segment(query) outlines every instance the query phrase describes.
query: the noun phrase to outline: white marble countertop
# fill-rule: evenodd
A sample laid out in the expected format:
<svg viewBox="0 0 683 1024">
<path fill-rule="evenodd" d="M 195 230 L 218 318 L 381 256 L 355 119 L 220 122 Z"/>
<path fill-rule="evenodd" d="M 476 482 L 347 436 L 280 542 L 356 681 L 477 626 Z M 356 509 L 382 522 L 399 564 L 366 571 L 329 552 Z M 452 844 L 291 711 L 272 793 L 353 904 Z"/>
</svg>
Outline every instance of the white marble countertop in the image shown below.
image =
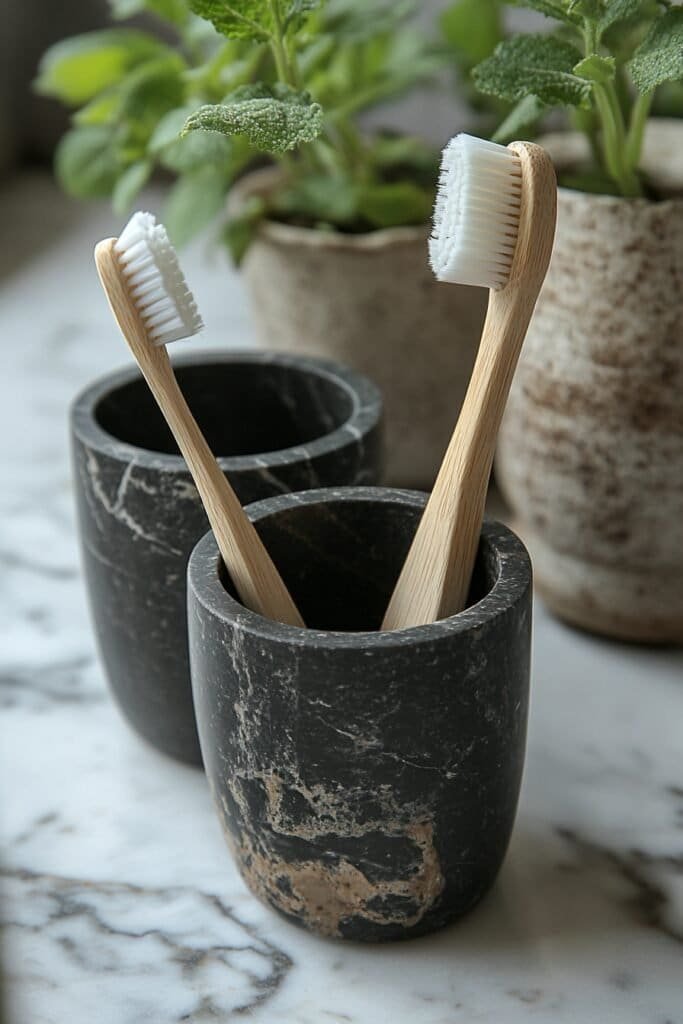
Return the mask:
<svg viewBox="0 0 683 1024">
<path fill-rule="evenodd" d="M 4 932 L 2 949 L 11 1024 L 127 1024 L 247 1020 L 261 1024 L 428 1024 L 548 1022 L 682 1024 L 683 1013 L 683 653 L 616 646 L 569 630 L 536 605 L 532 703 L 525 783 L 513 841 L 498 883 L 483 904 L 460 924 L 432 937 L 398 945 L 369 948 L 318 940 L 288 925 L 249 896 L 229 859 L 202 774 L 159 756 L 130 732 L 109 698 L 93 647 L 79 571 L 69 479 L 67 408 L 71 396 L 90 379 L 127 361 L 96 284 L 91 258 L 92 243 L 118 226 L 104 206 L 84 209 L 62 199 L 45 176 L 10 183 L 1 193 L 0 322 L 2 329 L 2 477 L 0 541 L 1 807 Z M 247 310 L 240 286 L 221 253 L 197 246 L 183 260 L 214 344 L 249 342 Z"/>
</svg>

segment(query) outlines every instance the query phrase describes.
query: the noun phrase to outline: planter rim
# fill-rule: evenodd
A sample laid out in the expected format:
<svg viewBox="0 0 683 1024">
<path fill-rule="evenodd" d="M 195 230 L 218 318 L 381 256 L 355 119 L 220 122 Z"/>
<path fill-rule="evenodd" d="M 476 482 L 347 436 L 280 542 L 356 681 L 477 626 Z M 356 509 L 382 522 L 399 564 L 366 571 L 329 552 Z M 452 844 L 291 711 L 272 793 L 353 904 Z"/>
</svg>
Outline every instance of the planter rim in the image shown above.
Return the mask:
<svg viewBox="0 0 683 1024">
<path fill-rule="evenodd" d="M 410 244 L 427 239 L 431 229 L 428 221 L 423 224 L 376 229 L 367 233 L 353 234 L 337 231 L 323 231 L 266 219 L 259 225 L 257 236 L 283 244 L 294 244 L 316 248 L 357 251 L 373 251 L 394 246 Z M 245 197 L 258 193 L 267 193 L 280 176 L 279 168 L 269 166 L 247 172 L 231 189 L 227 207 L 238 207 Z"/>
<path fill-rule="evenodd" d="M 396 246 L 410 244 L 427 239 L 430 229 L 429 224 L 378 229 L 374 231 L 360 234 L 347 234 L 337 231 L 322 231 L 266 219 L 260 226 L 258 235 L 279 243 L 294 244 L 316 248 L 356 251 L 374 251 Z"/>
<path fill-rule="evenodd" d="M 473 631 L 503 615 L 516 605 L 531 586 L 532 572 L 530 557 L 521 540 L 506 526 L 498 521 L 486 519 L 481 534 L 494 548 L 498 557 L 498 575 L 490 591 L 477 603 L 457 614 L 430 624 L 393 631 L 343 631 L 308 629 L 276 622 L 246 608 L 225 589 L 218 575 L 219 552 L 211 530 L 199 540 L 190 557 L 187 578 L 189 591 L 210 616 L 224 621 L 229 626 L 272 643 L 281 642 L 304 649 L 353 650 L 352 638 L 356 638 L 364 651 L 398 651 L 402 648 L 419 646 Z M 427 497 L 424 492 L 383 487 L 347 487 L 343 488 L 323 488 L 275 496 L 247 505 L 246 511 L 253 523 L 296 507 L 364 502 L 402 505 L 409 508 L 423 509 Z"/>
<path fill-rule="evenodd" d="M 174 368 L 218 364 L 276 365 L 280 367 L 302 370 L 336 384 L 348 394 L 352 404 L 349 418 L 334 430 L 296 446 L 260 453 L 236 456 L 217 456 L 218 463 L 225 472 L 245 472 L 274 468 L 300 461 L 304 447 L 308 459 L 313 460 L 359 440 L 377 424 L 383 414 L 380 391 L 368 378 L 347 367 L 316 357 L 241 348 L 225 352 L 205 350 L 171 360 Z M 116 460 L 127 463 L 134 461 L 137 465 L 163 472 L 190 474 L 181 454 L 169 454 L 134 445 L 118 438 L 103 428 L 94 413 L 101 399 L 113 390 L 142 379 L 139 368 L 134 363 L 102 376 L 84 388 L 72 402 L 70 415 L 73 433 L 83 445 Z"/>
</svg>

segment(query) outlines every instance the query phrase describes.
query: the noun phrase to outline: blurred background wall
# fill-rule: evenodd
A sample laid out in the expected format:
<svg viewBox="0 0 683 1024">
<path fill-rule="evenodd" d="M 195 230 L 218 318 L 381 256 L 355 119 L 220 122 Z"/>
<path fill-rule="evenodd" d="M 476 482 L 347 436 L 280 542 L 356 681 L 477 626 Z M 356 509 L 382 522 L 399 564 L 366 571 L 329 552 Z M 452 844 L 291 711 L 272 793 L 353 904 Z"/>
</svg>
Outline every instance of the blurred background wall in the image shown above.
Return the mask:
<svg viewBox="0 0 683 1024">
<path fill-rule="evenodd" d="M 45 159 L 66 123 L 67 115 L 58 105 L 33 96 L 30 89 L 40 56 L 48 45 L 67 35 L 100 27 L 108 21 L 108 6 L 105 0 L 9 0 L 2 4 L 2 29 L 0 33 L 0 171 L 5 172 L 22 159 Z"/>
</svg>

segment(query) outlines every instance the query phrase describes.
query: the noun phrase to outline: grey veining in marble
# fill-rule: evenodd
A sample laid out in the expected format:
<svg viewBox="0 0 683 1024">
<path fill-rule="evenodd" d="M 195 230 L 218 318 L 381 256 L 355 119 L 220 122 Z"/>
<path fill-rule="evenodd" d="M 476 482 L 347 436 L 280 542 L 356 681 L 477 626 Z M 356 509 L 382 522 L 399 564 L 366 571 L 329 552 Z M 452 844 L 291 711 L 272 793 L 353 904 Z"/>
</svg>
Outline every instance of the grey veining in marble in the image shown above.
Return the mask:
<svg viewBox="0 0 683 1024">
<path fill-rule="evenodd" d="M 573 631 L 549 618 L 540 601 L 535 603 L 532 686 L 526 771 L 512 843 L 495 887 L 474 912 L 451 928 L 414 942 L 371 948 L 320 940 L 286 923 L 250 896 L 229 859 L 202 774 L 157 755 L 131 733 L 110 701 L 94 653 L 82 586 L 73 516 L 65 423 L 69 399 L 86 382 L 126 361 L 91 265 L 93 241 L 119 227 L 105 207 L 81 208 L 62 199 L 44 177 L 9 183 L 0 194 L 0 223 L 19 244 L 0 247 L 0 323 L 2 327 L 0 545 L 1 804 L 3 917 L 10 921 L 1 944 L 12 1024 L 164 1024 L 231 1020 L 270 1024 L 682 1024 L 683 902 L 681 863 L 683 848 L 683 654 L 610 644 Z M 186 255 L 187 274 L 213 338 L 250 341 L 247 313 L 239 282 L 216 255 L 194 247 Z M 144 205 L 158 210 L 158 196 L 149 194 Z"/>
</svg>

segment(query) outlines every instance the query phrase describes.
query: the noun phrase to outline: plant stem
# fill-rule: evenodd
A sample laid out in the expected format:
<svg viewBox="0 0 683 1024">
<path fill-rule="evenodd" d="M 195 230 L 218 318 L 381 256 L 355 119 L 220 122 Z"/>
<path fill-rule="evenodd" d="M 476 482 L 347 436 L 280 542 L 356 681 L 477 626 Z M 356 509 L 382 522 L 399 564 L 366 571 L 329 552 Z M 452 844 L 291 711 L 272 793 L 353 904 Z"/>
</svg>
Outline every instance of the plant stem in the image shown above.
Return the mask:
<svg viewBox="0 0 683 1024">
<path fill-rule="evenodd" d="M 282 45 L 281 40 L 275 35 L 271 37 L 271 49 L 276 67 L 277 76 L 280 81 L 286 84 L 291 85 L 289 78 L 286 59 Z"/>
<path fill-rule="evenodd" d="M 609 175 L 617 186 L 621 194 L 627 197 L 634 197 L 642 195 L 642 189 L 635 168 L 635 164 L 630 160 L 624 118 L 615 82 L 593 82 L 593 95 L 602 129 L 602 145 L 605 166 Z M 598 53 L 600 45 L 600 34 L 597 24 L 593 19 L 585 17 L 583 27 L 584 46 L 586 57 Z M 640 145 L 642 134 L 640 140 L 633 141 L 633 145 Z"/>
<path fill-rule="evenodd" d="M 571 110 L 569 117 L 573 129 L 584 134 L 589 142 L 593 162 L 597 168 L 601 168 L 604 162 L 599 139 L 599 120 L 594 108 L 586 109 L 577 107 Z"/>
<path fill-rule="evenodd" d="M 608 173 L 618 187 L 621 194 L 627 197 L 636 197 L 642 195 L 641 185 L 633 169 L 626 161 L 626 149 L 625 128 L 617 96 L 612 84 L 595 83 L 593 91 L 602 126 L 604 156 Z"/>
<path fill-rule="evenodd" d="M 278 0 L 268 0 L 274 27 L 274 32 L 270 35 L 271 46 L 276 66 L 278 77 L 283 83 L 295 89 L 300 86 L 300 74 L 288 50 L 284 29 L 278 5 Z"/>
<path fill-rule="evenodd" d="M 271 13 L 274 29 L 270 36 L 269 41 L 279 81 L 293 89 L 301 89 L 302 81 L 300 71 L 294 54 L 288 44 L 277 0 L 268 0 L 268 5 Z M 318 155 L 314 144 L 305 144 L 298 149 L 298 156 L 301 162 L 310 173 L 315 173 L 323 168 L 322 162 Z M 290 176 L 296 164 L 291 154 L 283 154 L 277 159 Z"/>
<path fill-rule="evenodd" d="M 633 105 L 626 142 L 626 158 L 629 166 L 635 171 L 639 164 L 642 148 L 645 127 L 653 97 L 654 90 L 647 93 L 638 95 Z"/>
<path fill-rule="evenodd" d="M 594 53 L 598 52 L 600 41 L 597 26 L 595 22 L 589 18 L 584 18 L 584 36 L 585 56 L 589 56 Z"/>
</svg>

